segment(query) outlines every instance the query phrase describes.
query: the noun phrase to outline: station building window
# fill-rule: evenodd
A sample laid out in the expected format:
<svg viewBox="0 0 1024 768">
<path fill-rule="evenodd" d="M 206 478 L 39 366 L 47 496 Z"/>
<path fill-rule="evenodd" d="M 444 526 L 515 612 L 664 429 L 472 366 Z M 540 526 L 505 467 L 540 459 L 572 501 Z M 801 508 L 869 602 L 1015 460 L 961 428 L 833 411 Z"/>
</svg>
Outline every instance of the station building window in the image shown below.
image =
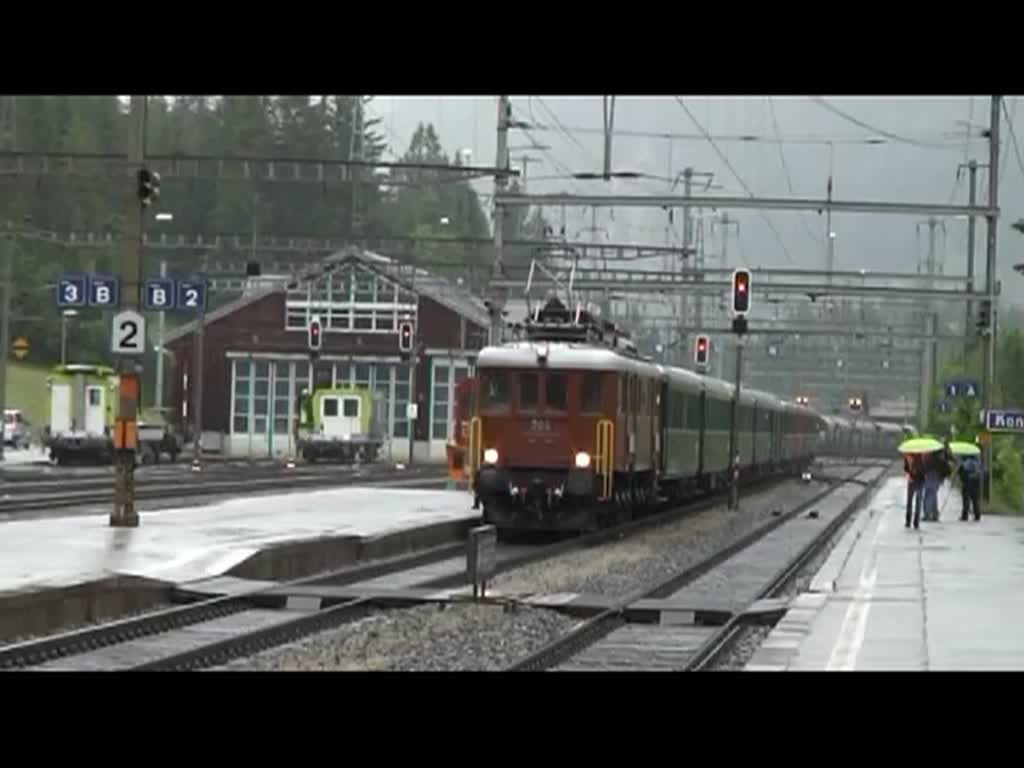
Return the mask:
<svg viewBox="0 0 1024 768">
<path fill-rule="evenodd" d="M 249 429 L 249 421 L 251 390 L 251 362 L 244 360 L 235 360 L 233 368 L 233 401 L 232 410 L 233 414 L 232 433 L 247 433 Z"/>
<path fill-rule="evenodd" d="M 418 296 L 385 277 L 359 265 L 349 264 L 335 273 L 323 276 L 309 284 L 292 289 L 286 294 L 285 330 L 305 330 L 313 313 L 319 315 L 327 332 L 393 333 L 402 319 L 415 319 Z"/>
<path fill-rule="evenodd" d="M 411 375 L 411 367 L 407 365 L 398 365 L 394 367 L 395 374 L 393 426 L 393 433 L 395 438 L 407 438 L 409 434 L 409 423 L 407 417 L 407 407 L 410 401 Z"/>
<path fill-rule="evenodd" d="M 444 440 L 450 438 L 451 420 L 453 414 L 452 405 L 455 400 L 455 389 L 463 381 L 471 375 L 470 367 L 465 360 L 446 358 L 433 358 L 432 363 L 431 390 L 431 439 Z"/>
<path fill-rule="evenodd" d="M 232 434 L 270 435 L 286 436 L 293 433 L 298 415 L 296 405 L 299 394 L 309 387 L 309 363 L 288 360 L 236 359 L 232 362 L 232 387 L 230 429 Z"/>
</svg>

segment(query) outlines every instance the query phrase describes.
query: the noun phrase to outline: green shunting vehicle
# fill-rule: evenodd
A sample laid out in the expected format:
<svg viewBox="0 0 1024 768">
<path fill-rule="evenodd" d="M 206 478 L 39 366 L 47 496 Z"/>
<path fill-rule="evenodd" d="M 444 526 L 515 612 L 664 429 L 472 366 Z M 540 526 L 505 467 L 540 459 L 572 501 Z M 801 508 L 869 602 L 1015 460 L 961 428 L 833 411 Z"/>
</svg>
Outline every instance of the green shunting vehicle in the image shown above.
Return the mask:
<svg viewBox="0 0 1024 768">
<path fill-rule="evenodd" d="M 387 421 L 381 397 L 375 397 L 367 388 L 336 386 L 317 388 L 312 393 L 304 392 L 299 399 L 299 416 L 296 443 L 299 455 L 305 460 L 312 463 L 322 459 L 347 464 L 376 462 L 384 440 L 384 434 Z"/>
<path fill-rule="evenodd" d="M 78 462 L 85 463 L 111 463 L 113 456 L 113 433 L 118 397 L 118 376 L 112 368 L 99 364 L 63 364 L 54 367 L 47 380 L 50 397 L 45 443 L 49 450 L 51 460 L 61 465 Z M 159 462 L 162 453 L 167 453 L 173 462 L 180 451 L 180 441 L 163 425 L 151 425 L 140 422 L 138 426 L 139 438 L 139 449 L 136 453 L 138 461 L 145 463 Z"/>
</svg>

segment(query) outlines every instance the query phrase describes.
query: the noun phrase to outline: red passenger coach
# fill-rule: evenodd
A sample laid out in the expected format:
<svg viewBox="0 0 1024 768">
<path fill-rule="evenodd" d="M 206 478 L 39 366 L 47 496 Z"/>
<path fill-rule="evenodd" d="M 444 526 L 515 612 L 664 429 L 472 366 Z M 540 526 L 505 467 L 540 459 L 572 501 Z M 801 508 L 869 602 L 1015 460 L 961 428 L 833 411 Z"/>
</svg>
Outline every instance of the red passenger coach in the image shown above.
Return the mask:
<svg viewBox="0 0 1024 768">
<path fill-rule="evenodd" d="M 469 440 L 470 421 L 472 417 L 472 401 L 474 386 L 474 379 L 468 378 L 456 385 L 452 435 L 446 446 L 448 462 L 449 474 L 452 479 L 459 482 L 469 479 L 466 464 L 466 453 Z"/>
</svg>

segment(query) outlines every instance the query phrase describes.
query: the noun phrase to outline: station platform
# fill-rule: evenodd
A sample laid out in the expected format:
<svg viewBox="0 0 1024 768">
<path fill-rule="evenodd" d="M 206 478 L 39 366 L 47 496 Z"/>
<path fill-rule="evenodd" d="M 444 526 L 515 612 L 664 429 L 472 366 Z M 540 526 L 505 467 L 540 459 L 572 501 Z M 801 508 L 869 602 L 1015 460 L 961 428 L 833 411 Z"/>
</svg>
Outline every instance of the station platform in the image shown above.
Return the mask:
<svg viewBox="0 0 1024 768">
<path fill-rule="evenodd" d="M 808 591 L 798 596 L 745 669 L 752 671 L 809 671 L 1024 670 L 1024 540 L 1024 518 L 986 515 L 979 520 L 960 521 L 961 505 L 959 490 L 947 484 L 939 493 L 940 521 L 920 523 L 920 530 L 905 527 L 906 480 L 899 476 L 886 481 L 843 536 L 813 580 Z"/>
<path fill-rule="evenodd" d="M 5 522 L 0 525 L 0 596 L 66 587 L 114 577 L 128 576 L 176 584 L 222 575 L 270 546 L 348 537 L 364 541 L 400 532 L 418 530 L 449 523 L 479 521 L 479 511 L 472 510 L 472 497 L 464 491 L 410 489 L 390 487 L 384 484 L 357 486 L 233 499 L 208 505 L 147 511 L 141 503 L 139 528 L 110 528 L 107 514 Z"/>
</svg>

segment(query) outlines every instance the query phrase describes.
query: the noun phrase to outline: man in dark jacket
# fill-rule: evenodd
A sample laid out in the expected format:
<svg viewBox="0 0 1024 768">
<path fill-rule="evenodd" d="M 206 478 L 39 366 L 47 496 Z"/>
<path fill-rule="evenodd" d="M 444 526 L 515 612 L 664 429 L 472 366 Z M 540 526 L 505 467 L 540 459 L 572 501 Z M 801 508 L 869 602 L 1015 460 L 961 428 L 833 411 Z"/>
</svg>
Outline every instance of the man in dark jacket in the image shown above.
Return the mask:
<svg viewBox="0 0 1024 768">
<path fill-rule="evenodd" d="M 923 459 L 922 455 L 911 454 L 904 457 L 904 468 L 908 479 L 905 527 L 910 527 L 913 510 L 913 527 L 918 530 L 924 493 L 924 481 L 925 477 Z"/>
<path fill-rule="evenodd" d="M 974 456 L 967 456 L 960 463 L 958 470 L 961 485 L 962 509 L 961 520 L 966 521 L 969 517 L 969 511 L 973 510 L 974 517 L 976 521 L 980 520 L 980 498 L 982 475 L 982 468 L 980 460 Z"/>
</svg>

